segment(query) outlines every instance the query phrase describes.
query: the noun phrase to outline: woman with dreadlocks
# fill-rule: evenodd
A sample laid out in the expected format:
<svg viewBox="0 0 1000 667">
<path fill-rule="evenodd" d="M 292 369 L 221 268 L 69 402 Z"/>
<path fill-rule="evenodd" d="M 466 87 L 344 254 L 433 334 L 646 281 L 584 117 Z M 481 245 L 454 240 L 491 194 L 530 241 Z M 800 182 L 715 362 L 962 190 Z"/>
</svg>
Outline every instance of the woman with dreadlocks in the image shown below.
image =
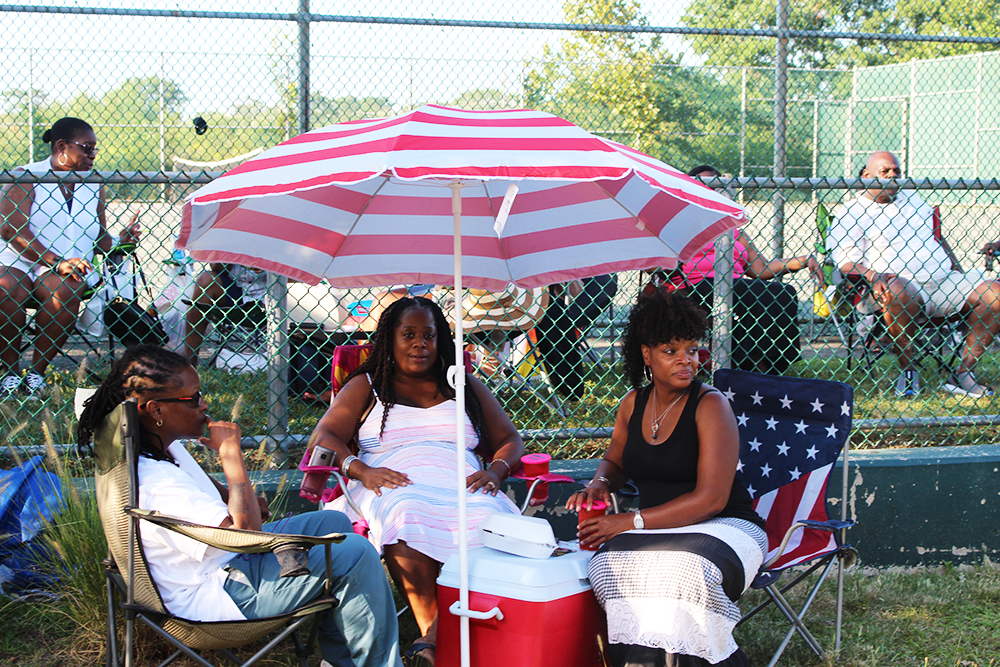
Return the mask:
<svg viewBox="0 0 1000 667">
<path fill-rule="evenodd" d="M 454 484 L 456 438 L 454 392 L 446 376 L 455 359 L 449 324 L 436 303 L 421 297 L 399 299 L 386 308 L 378 322 L 370 357 L 350 376 L 313 433 L 313 445 L 333 450 L 342 474 L 351 480 L 347 488 L 369 522 L 371 543 L 383 553 L 387 567 L 399 590 L 405 593 L 422 634 L 404 655 L 411 665 L 433 665 L 437 615 L 436 578 L 442 562 L 455 551 L 460 540 L 467 538 L 471 546 L 479 543 L 478 524 L 493 511 L 519 513 L 515 505 L 503 494 L 497 494 L 501 482 L 516 468 L 525 449 L 520 436 L 494 396 L 476 377 L 466 375 L 466 465 L 468 536 L 458 535 Z M 472 450 L 479 446 L 493 455 L 487 470 L 481 467 Z M 354 456 L 347 443 L 356 441 L 359 455 Z M 341 498 L 335 507 L 346 505 Z"/>
<path fill-rule="evenodd" d="M 696 379 L 700 344 L 707 330 L 706 320 L 690 298 L 658 291 L 637 300 L 625 329 L 623 352 L 625 377 L 633 388 L 621 400 L 609 447 L 588 487 L 570 497 L 567 509 L 590 508 L 595 498 L 610 502 L 610 495 L 631 478 L 639 490 L 637 511 L 586 519 L 579 526 L 580 541 L 600 547 L 588 566 L 590 582 L 608 618 L 609 654 L 613 667 L 692 667 L 712 665 L 744 667 L 750 664 L 731 636 L 740 613 L 735 601 L 747 589 L 762 562 L 768 545 L 761 518 L 755 513 L 749 492 L 736 477 L 739 449 L 737 421 L 725 395 Z"/>
<path fill-rule="evenodd" d="M 341 603 L 323 614 L 318 636 L 325 667 L 399 667 L 397 624 L 392 596 L 377 554 L 363 538 L 353 534 L 348 518 L 336 512 L 308 512 L 275 523 L 261 524 L 268 515 L 266 503 L 254 495 L 241 450 L 239 425 L 210 419 L 197 372 L 182 355 L 147 344 L 127 349 L 86 404 L 78 426 L 78 444 L 82 455 L 90 455 L 94 432 L 122 400 L 137 398 L 141 441 L 137 460 L 139 508 L 155 510 L 199 524 L 317 536 L 338 532 L 347 534 L 345 541 L 332 549 L 332 593 Z M 242 556 L 213 548 L 153 525 L 143 525 L 141 537 L 144 555 L 166 608 L 175 615 L 192 621 L 222 621 L 260 618 L 289 612 L 324 593 L 326 574 L 325 550 L 321 545 L 309 551 L 309 574 L 282 578 L 277 558 L 271 553 Z M 183 441 L 196 439 L 218 454 L 226 480 L 225 487 L 207 475 L 186 449 Z"/>
</svg>

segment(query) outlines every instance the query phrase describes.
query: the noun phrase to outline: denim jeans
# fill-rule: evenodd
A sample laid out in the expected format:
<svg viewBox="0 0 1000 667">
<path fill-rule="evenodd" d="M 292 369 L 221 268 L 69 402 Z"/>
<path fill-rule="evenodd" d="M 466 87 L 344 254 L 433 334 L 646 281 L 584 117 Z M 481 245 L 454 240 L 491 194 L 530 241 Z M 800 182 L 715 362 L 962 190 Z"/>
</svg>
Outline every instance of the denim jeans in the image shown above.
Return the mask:
<svg viewBox="0 0 1000 667">
<path fill-rule="evenodd" d="M 336 667 L 396 667 L 400 665 L 397 622 L 393 598 L 378 554 L 367 540 L 353 533 L 349 520 L 342 513 L 330 511 L 313 511 L 264 525 L 263 531 L 310 535 L 322 535 L 337 531 L 346 535 L 344 543 L 332 545 L 332 594 L 341 602 L 338 606 L 323 613 L 318 636 L 323 658 Z M 309 553 L 309 575 L 281 579 L 277 558 L 272 553 L 236 556 L 226 567 L 231 572 L 224 588 L 246 617 L 250 619 L 276 615 L 290 611 L 322 594 L 326 570 L 324 546 L 315 546 Z"/>
</svg>

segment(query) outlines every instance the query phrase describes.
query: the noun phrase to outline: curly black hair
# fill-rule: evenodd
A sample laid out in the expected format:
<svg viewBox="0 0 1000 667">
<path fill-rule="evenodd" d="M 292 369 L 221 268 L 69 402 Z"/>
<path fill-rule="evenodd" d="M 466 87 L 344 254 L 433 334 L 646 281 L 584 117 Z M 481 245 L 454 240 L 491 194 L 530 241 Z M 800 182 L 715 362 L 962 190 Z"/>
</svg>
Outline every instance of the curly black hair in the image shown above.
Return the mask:
<svg viewBox="0 0 1000 667">
<path fill-rule="evenodd" d="M 677 340 L 702 340 L 707 333 L 708 325 L 705 315 L 692 300 L 675 292 L 665 292 L 658 290 L 648 295 L 641 295 L 634 305 L 625 328 L 623 346 L 624 372 L 626 379 L 634 389 L 643 385 L 644 364 L 641 346 L 651 347 Z"/>
<path fill-rule="evenodd" d="M 394 405 L 396 396 L 394 381 L 395 370 L 394 339 L 399 320 L 404 312 L 412 308 L 424 308 L 432 314 L 437 335 L 437 359 L 433 367 L 439 393 L 449 399 L 456 397 L 454 390 L 447 380 L 447 371 L 455 362 L 455 352 L 450 325 L 440 307 L 432 300 L 422 297 L 404 297 L 390 304 L 381 314 L 372 342 L 371 355 L 345 380 L 345 384 L 358 375 L 368 374 L 371 378 L 371 383 L 384 407 L 379 435 L 383 435 L 389 409 Z M 486 445 L 485 421 L 482 406 L 470 383 L 465 381 L 465 401 L 466 411 L 482 445 Z M 360 426 L 359 422 L 355 427 L 355 439 Z M 367 404 L 360 414 L 367 413 Z"/>
<path fill-rule="evenodd" d="M 94 433 L 108 414 L 127 398 L 166 391 L 181 384 L 180 373 L 191 365 L 185 357 L 167 349 L 153 345 L 145 344 L 129 348 L 114 362 L 108 374 L 98 387 L 94 395 L 87 399 L 78 423 L 77 436 L 78 453 L 84 457 L 92 455 L 92 441 Z M 171 457 L 165 453 L 162 441 L 154 446 L 152 439 L 160 440 L 158 436 L 147 431 L 140 425 L 140 438 L 139 454 L 155 459 L 172 461 Z"/>
</svg>

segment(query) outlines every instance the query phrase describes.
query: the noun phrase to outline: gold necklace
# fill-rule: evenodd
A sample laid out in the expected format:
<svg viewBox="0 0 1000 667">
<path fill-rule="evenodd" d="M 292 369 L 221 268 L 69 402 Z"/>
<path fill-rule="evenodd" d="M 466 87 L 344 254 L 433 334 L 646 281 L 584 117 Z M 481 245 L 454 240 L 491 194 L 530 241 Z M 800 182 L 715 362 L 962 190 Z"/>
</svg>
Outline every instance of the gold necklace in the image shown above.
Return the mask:
<svg viewBox="0 0 1000 667">
<path fill-rule="evenodd" d="M 686 395 L 688 388 L 679 394 L 658 417 L 654 417 L 657 401 L 656 385 L 654 384 L 652 393 L 653 397 L 653 404 L 651 414 L 651 429 L 652 441 L 656 441 L 660 423 L 663 419 L 677 403 L 678 401 Z"/>
</svg>

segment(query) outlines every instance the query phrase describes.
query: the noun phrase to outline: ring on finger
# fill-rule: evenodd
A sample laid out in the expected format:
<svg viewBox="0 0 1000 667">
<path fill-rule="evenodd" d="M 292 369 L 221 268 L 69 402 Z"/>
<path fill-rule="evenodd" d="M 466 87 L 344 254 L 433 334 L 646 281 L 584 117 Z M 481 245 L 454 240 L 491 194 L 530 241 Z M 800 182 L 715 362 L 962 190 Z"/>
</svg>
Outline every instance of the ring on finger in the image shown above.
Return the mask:
<svg viewBox="0 0 1000 667">
<path fill-rule="evenodd" d="M 495 489 L 496 487 L 494 483 L 495 482 L 489 481 L 486 485 L 487 487 L 491 489 Z"/>
</svg>

